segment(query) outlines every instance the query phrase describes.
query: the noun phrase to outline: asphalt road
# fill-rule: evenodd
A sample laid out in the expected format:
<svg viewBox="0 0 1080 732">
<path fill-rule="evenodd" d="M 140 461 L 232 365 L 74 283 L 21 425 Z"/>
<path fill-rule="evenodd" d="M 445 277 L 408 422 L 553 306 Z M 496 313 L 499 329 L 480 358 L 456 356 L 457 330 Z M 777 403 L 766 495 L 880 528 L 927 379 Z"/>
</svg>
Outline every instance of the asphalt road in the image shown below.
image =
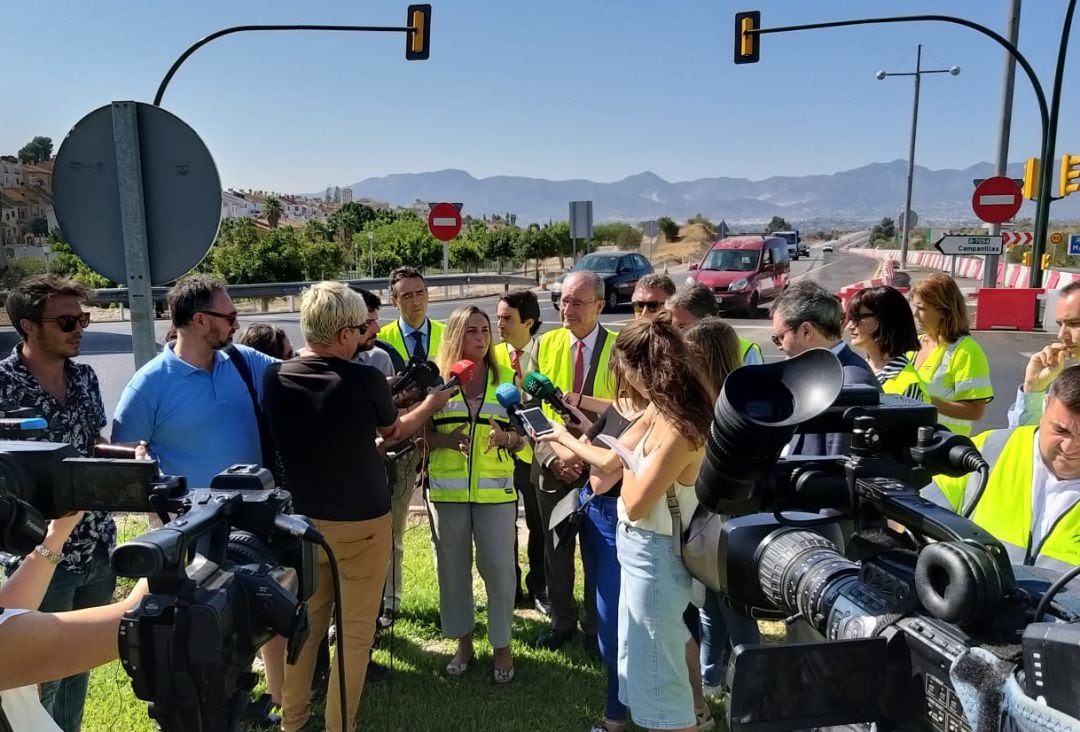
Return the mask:
<svg viewBox="0 0 1080 732">
<path fill-rule="evenodd" d="M 980 424 L 987 427 L 1005 425 L 1005 414 L 1014 397 L 1016 386 L 1022 377 L 1027 355 L 1041 348 L 1053 339 L 1045 333 L 1020 333 L 995 331 L 976 334 L 990 358 L 995 391 L 1001 396 L 991 402 L 986 419 Z M 123 388 L 134 373 L 129 322 L 102 322 L 93 324 L 84 336 L 81 360 L 93 366 L 99 378 L 106 411 L 110 419 Z M 835 292 L 845 285 L 871 277 L 877 269 L 877 260 L 849 254 L 839 247 L 835 253 L 822 254 L 820 247 L 814 247 L 810 257 L 792 263 L 792 278 L 809 277 Z M 783 357 L 770 341 L 772 328 L 765 309 L 755 318 L 733 318 L 729 321 L 741 335 L 759 343 L 767 360 L 776 360 Z M 254 322 L 272 323 L 285 329 L 295 346 L 302 344 L 298 312 L 241 315 L 241 327 Z M 494 314 L 497 296 L 432 302 L 429 313 L 436 319 L 444 319 L 463 302 L 476 305 Z M 601 323 L 616 330 L 634 316 L 626 306 L 613 313 L 606 312 L 601 315 Z M 552 306 L 547 292 L 541 295 L 543 331 L 558 326 L 558 314 Z M 12 328 L 0 328 L 0 352 L 7 353 L 18 339 Z M 678 286 L 682 285 L 686 275 L 685 265 L 669 271 Z M 398 316 L 396 310 L 388 305 L 381 312 L 381 322 L 389 322 Z M 160 319 L 155 325 L 159 343 L 168 328 L 168 322 Z"/>
</svg>

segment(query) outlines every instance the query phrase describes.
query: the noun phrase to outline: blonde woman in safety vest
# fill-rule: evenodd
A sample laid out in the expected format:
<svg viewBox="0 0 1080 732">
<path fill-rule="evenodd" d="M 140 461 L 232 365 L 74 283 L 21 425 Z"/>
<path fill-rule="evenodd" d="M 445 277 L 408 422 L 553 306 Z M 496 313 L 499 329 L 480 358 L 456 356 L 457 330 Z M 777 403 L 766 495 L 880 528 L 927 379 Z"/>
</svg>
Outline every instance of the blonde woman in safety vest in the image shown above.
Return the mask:
<svg viewBox="0 0 1080 732">
<path fill-rule="evenodd" d="M 923 332 L 920 348 L 916 353 L 914 366 L 933 405 L 938 409 L 939 423 L 956 433 L 970 436 L 974 422 L 984 417 L 987 404 L 993 397 L 989 365 L 984 351 L 970 335 L 969 320 L 963 295 L 952 278 L 942 273 L 935 273 L 918 283 L 911 292 L 914 315 Z"/>
<path fill-rule="evenodd" d="M 445 668 L 448 675 L 459 676 L 466 672 L 474 655 L 472 635 L 475 624 L 472 572 L 473 543 L 476 548 L 476 566 L 486 586 L 488 637 L 494 652 L 494 682 L 509 683 L 515 674 L 509 646 L 516 585 L 516 561 L 515 552 L 517 495 L 514 484 L 514 453 L 524 445 L 524 438 L 511 429 L 506 411 L 496 399 L 496 386 L 514 381 L 513 370 L 497 364 L 492 354 L 492 334 L 489 316 L 474 305 L 455 309 L 447 322 L 437 364 L 444 378 L 450 379 L 450 366 L 463 358 L 475 362 L 475 374 L 444 407 L 433 415 L 433 424 L 427 433 L 430 449 L 428 503 L 439 585 L 441 626 L 445 635 L 458 641 L 457 651 Z"/>
<path fill-rule="evenodd" d="M 857 291 L 848 301 L 845 319 L 852 347 L 862 351 L 884 392 L 930 402 L 911 361 L 910 353 L 918 350 L 920 345 L 911 308 L 903 295 L 892 287 L 880 286 Z"/>
<path fill-rule="evenodd" d="M 922 492 L 924 497 L 968 516 L 1002 543 L 1013 563 L 1044 567 L 1061 572 L 1080 564 L 1080 365 L 1065 369 L 1051 385 L 1040 424 L 985 432 L 974 438 L 974 443 L 991 467 L 986 487 L 980 495 L 978 472 L 957 478 L 938 476 Z"/>
</svg>

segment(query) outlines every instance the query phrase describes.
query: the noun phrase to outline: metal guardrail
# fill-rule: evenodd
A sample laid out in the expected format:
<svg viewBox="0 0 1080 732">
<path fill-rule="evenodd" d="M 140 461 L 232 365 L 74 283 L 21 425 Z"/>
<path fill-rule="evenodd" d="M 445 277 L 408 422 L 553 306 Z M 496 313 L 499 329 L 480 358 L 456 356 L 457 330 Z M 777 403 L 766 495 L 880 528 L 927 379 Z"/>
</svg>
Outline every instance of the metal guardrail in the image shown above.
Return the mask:
<svg viewBox="0 0 1080 732">
<path fill-rule="evenodd" d="M 476 285 L 501 285 L 506 289 L 512 286 L 530 287 L 536 285 L 535 278 L 518 275 L 480 274 L 460 274 L 456 275 L 436 275 L 424 277 L 428 287 L 446 287 Z M 297 296 L 306 288 L 316 283 L 315 281 L 298 282 L 242 284 L 228 286 L 229 295 L 235 299 Z M 121 303 L 127 305 L 127 288 L 103 288 L 95 291 L 94 303 L 103 304 Z M 388 287 L 388 278 L 340 280 L 351 287 L 372 290 L 382 290 Z M 170 288 L 166 287 L 152 287 L 152 293 L 155 300 L 163 300 Z M 0 297 L 5 297 L 7 293 L 0 293 Z"/>
</svg>

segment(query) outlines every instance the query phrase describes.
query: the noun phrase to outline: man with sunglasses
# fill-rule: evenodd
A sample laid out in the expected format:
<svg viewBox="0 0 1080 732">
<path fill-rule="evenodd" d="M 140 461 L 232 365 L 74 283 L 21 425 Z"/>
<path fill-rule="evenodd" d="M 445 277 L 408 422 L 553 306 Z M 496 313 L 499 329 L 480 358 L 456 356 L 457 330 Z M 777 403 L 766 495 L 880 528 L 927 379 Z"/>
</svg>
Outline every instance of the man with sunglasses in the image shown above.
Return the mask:
<svg viewBox="0 0 1080 732">
<path fill-rule="evenodd" d="M 810 280 L 802 280 L 790 285 L 772 306 L 773 342 L 789 359 L 813 348 L 827 348 L 837 357 L 843 368 L 843 385 L 865 384 L 880 389 L 879 383 L 869 365 L 842 340 L 843 313 L 839 299 L 820 285 Z M 840 455 L 846 450 L 848 435 L 840 433 L 797 434 L 793 439 L 786 455 Z"/>
<path fill-rule="evenodd" d="M 22 340 L 0 364 L 0 401 L 10 405 L 29 408 L 49 423 L 39 439 L 70 444 L 82 455 L 90 457 L 107 421 L 97 378 L 91 366 L 71 360 L 79 355 L 83 333 L 90 322 L 90 314 L 82 309 L 90 293 L 81 283 L 49 273 L 25 279 L 9 292 L 5 306 L 10 320 Z M 111 602 L 116 580 L 108 556 L 116 541 L 116 528 L 110 512 L 87 512 L 57 553 L 40 546 L 35 550 L 57 568 L 38 608 L 44 612 L 60 612 L 100 606 Z M 80 728 L 89 674 L 83 673 L 42 684 L 40 701 L 62 730 L 74 732 Z M 21 562 L 13 558 L 6 562 L 9 577 Z"/>
<path fill-rule="evenodd" d="M 207 487 L 215 475 L 234 463 L 264 463 L 255 406 L 241 369 L 247 372 L 257 396 L 261 399 L 264 370 L 278 360 L 242 345 L 234 346 L 243 363 L 237 365 L 226 351 L 237 329 L 237 311 L 223 283 L 213 277 L 198 275 L 180 280 L 166 296 L 177 334 L 175 343 L 167 343 L 160 354 L 137 371 L 122 393 L 114 416 L 112 434 L 114 441 L 147 441 L 151 456 L 157 459 L 165 473 L 186 476 L 190 487 Z"/>
<path fill-rule="evenodd" d="M 716 297 L 709 287 L 695 281 L 689 283 L 666 301 L 665 306 L 670 313 L 676 326 L 684 331 L 706 317 L 719 317 L 720 311 Z M 763 360 L 760 345 L 742 336 L 737 336 L 743 365 L 763 364 Z"/>
<path fill-rule="evenodd" d="M 631 298 L 632 305 L 636 318 L 652 318 L 663 309 L 666 301 L 675 294 L 676 288 L 673 282 L 666 274 L 656 273 L 651 273 L 639 279 Z"/>
</svg>

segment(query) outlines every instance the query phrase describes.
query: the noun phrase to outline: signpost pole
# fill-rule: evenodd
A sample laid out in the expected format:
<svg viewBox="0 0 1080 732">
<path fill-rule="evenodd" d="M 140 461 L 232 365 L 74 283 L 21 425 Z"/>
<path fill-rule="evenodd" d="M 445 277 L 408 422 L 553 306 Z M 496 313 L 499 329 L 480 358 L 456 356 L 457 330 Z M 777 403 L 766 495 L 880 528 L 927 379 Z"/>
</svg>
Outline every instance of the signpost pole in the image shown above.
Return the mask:
<svg viewBox="0 0 1080 732">
<path fill-rule="evenodd" d="M 151 360 L 156 354 L 154 327 L 154 314 L 148 253 L 148 245 L 137 112 L 135 102 L 112 102 L 112 115 L 122 231 L 126 270 L 129 306 L 131 313 L 133 351 L 136 369 Z"/>
</svg>

